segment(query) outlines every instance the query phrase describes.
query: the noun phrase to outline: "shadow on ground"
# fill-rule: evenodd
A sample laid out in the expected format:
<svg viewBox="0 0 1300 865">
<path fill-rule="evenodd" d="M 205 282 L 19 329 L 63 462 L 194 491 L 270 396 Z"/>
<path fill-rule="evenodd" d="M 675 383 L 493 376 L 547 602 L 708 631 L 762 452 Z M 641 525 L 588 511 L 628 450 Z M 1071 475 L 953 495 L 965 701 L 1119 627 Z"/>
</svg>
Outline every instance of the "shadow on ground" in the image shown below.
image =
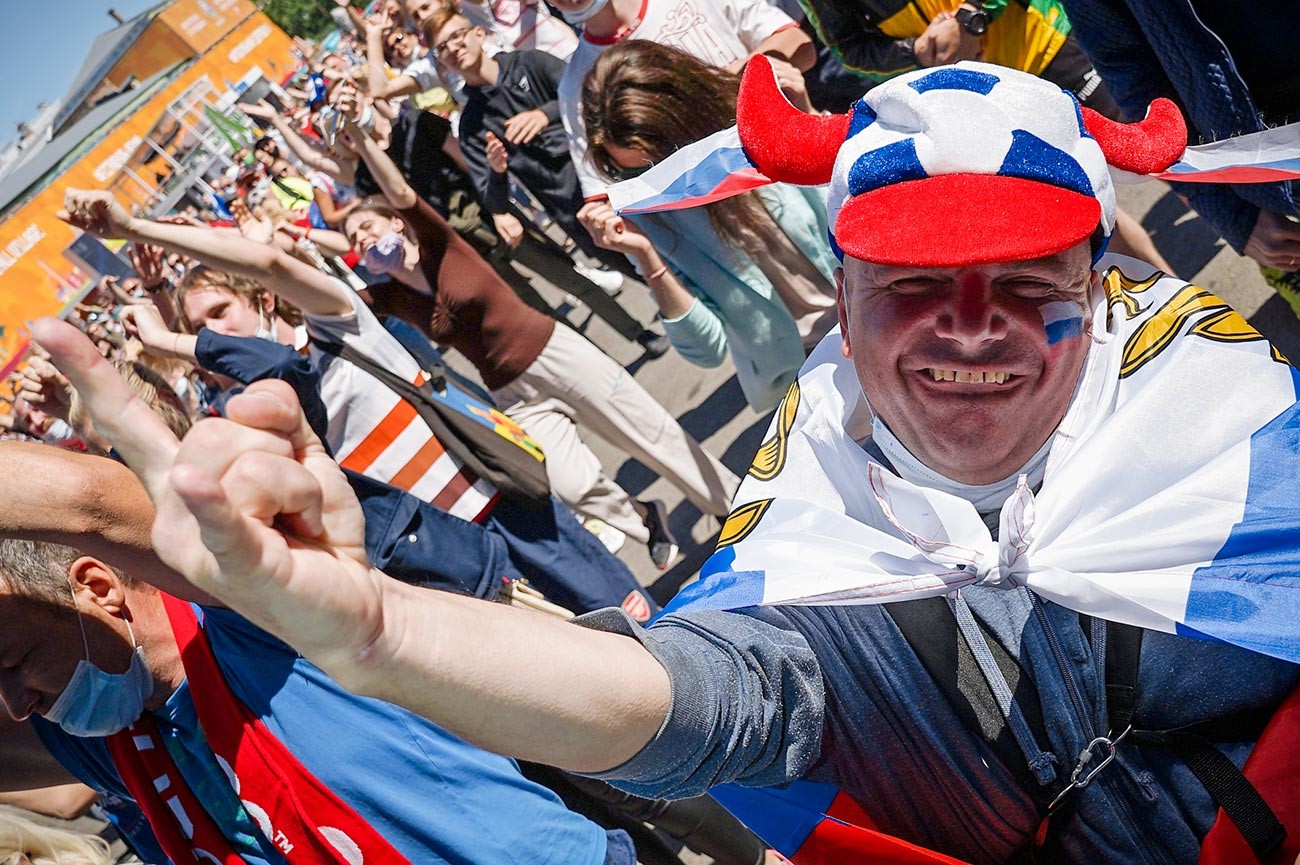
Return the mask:
<svg viewBox="0 0 1300 865">
<path fill-rule="evenodd" d="M 1250 324 L 1265 337 L 1295 365 L 1300 364 L 1300 330 L 1297 326 L 1297 316 L 1285 299 L 1275 293 L 1248 320 Z"/>
<path fill-rule="evenodd" d="M 1142 225 L 1149 233 L 1157 248 L 1170 264 L 1176 274 L 1189 280 L 1202 271 L 1224 246 L 1224 242 L 1209 224 L 1196 216 L 1172 189 L 1155 203 L 1142 220 Z"/>
</svg>

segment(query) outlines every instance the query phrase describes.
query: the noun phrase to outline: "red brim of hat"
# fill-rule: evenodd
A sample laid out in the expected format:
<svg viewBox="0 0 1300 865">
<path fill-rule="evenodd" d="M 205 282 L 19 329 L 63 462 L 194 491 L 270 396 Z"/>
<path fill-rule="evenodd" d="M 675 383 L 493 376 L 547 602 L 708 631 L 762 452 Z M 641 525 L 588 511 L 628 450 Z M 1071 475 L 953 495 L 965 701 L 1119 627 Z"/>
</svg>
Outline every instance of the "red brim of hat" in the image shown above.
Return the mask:
<svg viewBox="0 0 1300 865">
<path fill-rule="evenodd" d="M 1098 199 L 1038 181 L 996 175 L 952 174 L 898 183 L 852 197 L 840 210 L 834 228 L 835 241 L 846 255 L 882 265 L 945 268 L 1039 258 L 1057 253 L 1083 242 L 1095 231 L 1103 215 Z"/>
</svg>

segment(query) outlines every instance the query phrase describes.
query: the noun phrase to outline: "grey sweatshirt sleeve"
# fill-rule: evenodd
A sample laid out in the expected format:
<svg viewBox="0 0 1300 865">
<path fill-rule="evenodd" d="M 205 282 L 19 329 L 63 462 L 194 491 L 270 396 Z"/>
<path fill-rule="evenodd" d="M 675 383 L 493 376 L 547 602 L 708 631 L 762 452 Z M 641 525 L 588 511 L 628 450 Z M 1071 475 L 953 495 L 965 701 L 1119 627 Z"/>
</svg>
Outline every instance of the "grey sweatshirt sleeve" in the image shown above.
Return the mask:
<svg viewBox="0 0 1300 865">
<path fill-rule="evenodd" d="M 595 775 L 629 792 L 646 797 L 675 799 L 698 795 L 719 784 L 735 781 L 754 786 L 778 785 L 801 777 L 819 755 L 824 711 L 824 689 L 819 664 L 802 635 L 736 612 L 700 611 L 666 617 L 645 630 L 619 610 L 608 609 L 577 618 L 578 625 L 637 638 L 669 672 L 672 696 L 671 708 L 662 728 L 644 749 L 621 766 Z"/>
</svg>

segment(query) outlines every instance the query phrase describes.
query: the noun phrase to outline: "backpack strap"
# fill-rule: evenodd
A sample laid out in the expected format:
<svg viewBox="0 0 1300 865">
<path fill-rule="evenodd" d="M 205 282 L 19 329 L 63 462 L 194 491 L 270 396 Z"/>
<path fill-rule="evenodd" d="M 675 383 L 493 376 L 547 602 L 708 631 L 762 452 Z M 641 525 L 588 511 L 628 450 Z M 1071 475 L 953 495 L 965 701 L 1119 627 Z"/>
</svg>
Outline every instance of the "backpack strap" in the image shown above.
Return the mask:
<svg viewBox="0 0 1300 865">
<path fill-rule="evenodd" d="M 1217 733 L 1229 739 L 1242 739 L 1252 727 L 1256 737 L 1260 729 L 1258 714 L 1237 715 L 1168 731 L 1134 731 L 1133 739 L 1167 747 L 1181 759 L 1239 831 L 1258 860 L 1263 862 L 1284 844 L 1287 832 L 1275 813 L 1238 767 L 1206 738 Z M 1105 656 L 1107 706 L 1112 735 L 1127 730 L 1134 722 L 1139 665 L 1143 631 L 1138 627 L 1107 621 Z"/>
<path fill-rule="evenodd" d="M 884 604 L 885 608 L 931 678 L 968 729 L 975 731 L 996 754 L 1001 762 L 1029 789 L 1035 789 L 1039 783 L 1003 712 L 967 640 L 961 633 L 952 609 L 942 596 Z M 1022 697 L 1018 700 L 1032 735 L 1039 741 L 1048 741 L 1035 688 L 1031 680 L 1017 662 L 996 639 L 986 638 L 988 649 L 1012 693 Z"/>
</svg>

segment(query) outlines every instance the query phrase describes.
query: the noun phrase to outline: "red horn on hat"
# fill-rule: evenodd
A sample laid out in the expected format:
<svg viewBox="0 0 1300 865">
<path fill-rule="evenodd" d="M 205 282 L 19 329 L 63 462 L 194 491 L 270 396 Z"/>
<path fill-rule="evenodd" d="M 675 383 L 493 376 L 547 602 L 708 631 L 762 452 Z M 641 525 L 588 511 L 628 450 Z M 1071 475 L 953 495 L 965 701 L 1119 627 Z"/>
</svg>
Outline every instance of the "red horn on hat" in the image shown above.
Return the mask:
<svg viewBox="0 0 1300 865">
<path fill-rule="evenodd" d="M 743 73 L 737 104 L 737 127 L 743 149 L 761 171 L 773 180 L 801 185 L 821 185 L 830 181 L 836 156 L 847 135 L 851 115 L 810 115 L 798 110 L 786 99 L 777 84 L 774 71 L 767 57 L 758 54 L 749 61 Z"/>
<path fill-rule="evenodd" d="M 1144 119 L 1135 123 L 1123 123 L 1112 120 L 1086 107 L 1082 109 L 1085 127 L 1097 141 L 1108 163 L 1117 168 L 1141 175 L 1160 173 L 1179 160 L 1187 147 L 1188 133 L 1182 114 L 1173 102 L 1165 98 L 1158 98 L 1152 102 Z"/>
</svg>

